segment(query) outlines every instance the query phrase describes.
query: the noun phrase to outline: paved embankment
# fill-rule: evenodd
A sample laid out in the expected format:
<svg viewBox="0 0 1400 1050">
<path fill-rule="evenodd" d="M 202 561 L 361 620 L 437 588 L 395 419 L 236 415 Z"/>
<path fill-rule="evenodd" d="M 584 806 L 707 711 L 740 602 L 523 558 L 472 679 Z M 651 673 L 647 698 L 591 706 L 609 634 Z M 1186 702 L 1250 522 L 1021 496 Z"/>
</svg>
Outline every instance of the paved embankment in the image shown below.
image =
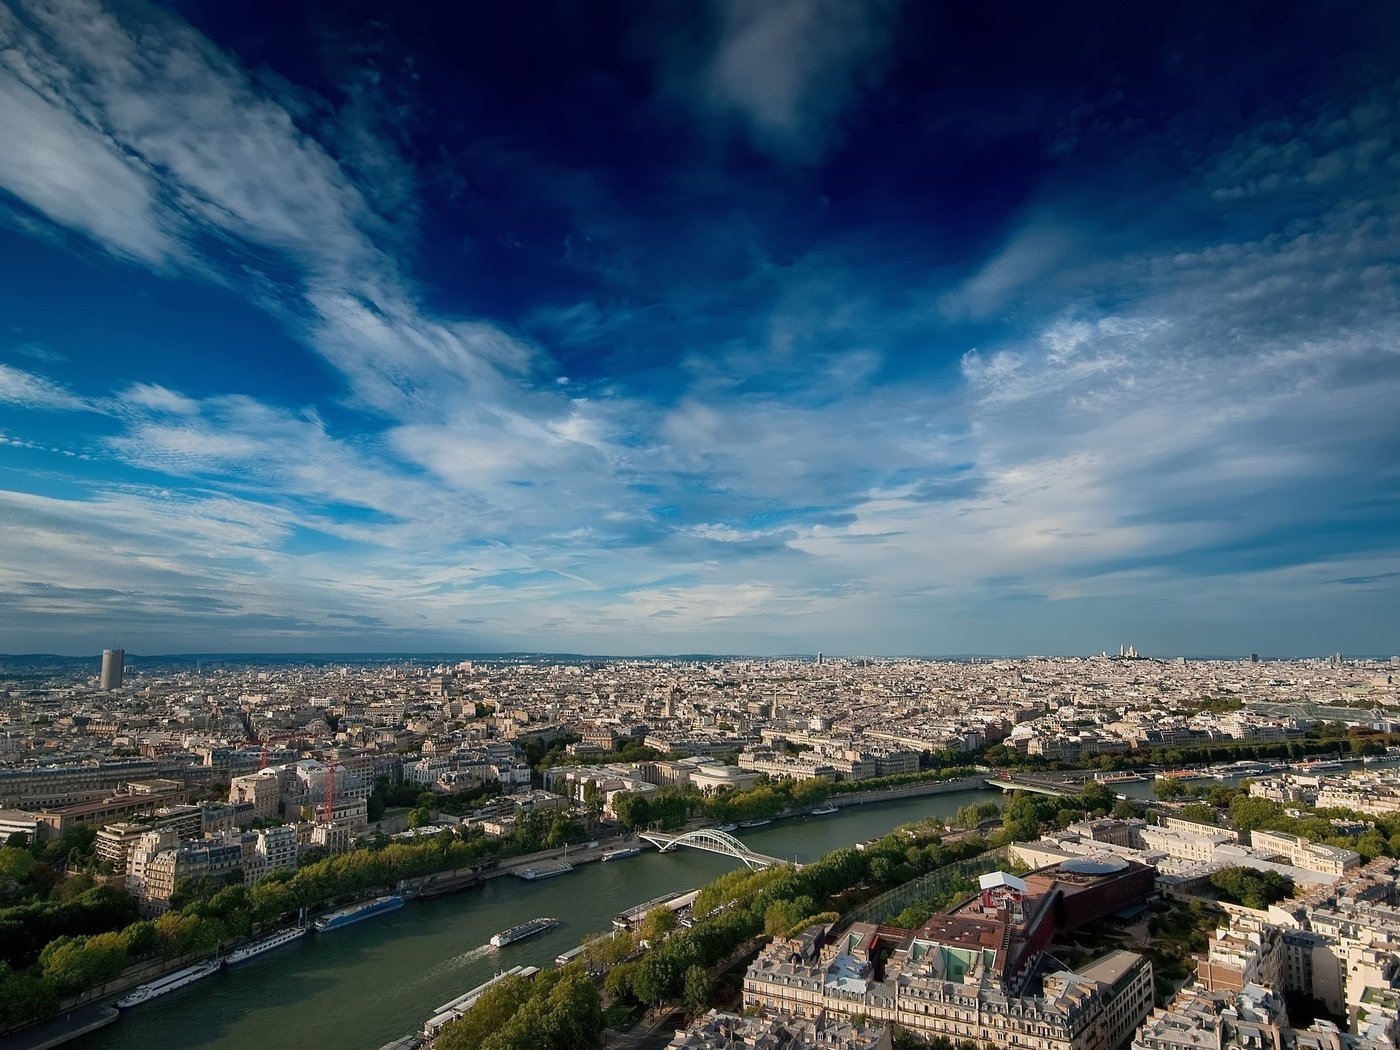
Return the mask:
<svg viewBox="0 0 1400 1050">
<path fill-rule="evenodd" d="M 48 1050 L 112 1023 L 118 1018 L 119 1012 L 115 1007 L 96 1005 L 80 1007 L 12 1034 L 0 1037 L 0 1050 Z"/>
<path fill-rule="evenodd" d="M 834 793 L 828 797 L 827 804 L 842 807 L 874 802 L 896 801 L 901 799 L 980 789 L 987 785 L 985 776 L 972 776 L 944 781 L 924 781 L 867 791 Z"/>
</svg>

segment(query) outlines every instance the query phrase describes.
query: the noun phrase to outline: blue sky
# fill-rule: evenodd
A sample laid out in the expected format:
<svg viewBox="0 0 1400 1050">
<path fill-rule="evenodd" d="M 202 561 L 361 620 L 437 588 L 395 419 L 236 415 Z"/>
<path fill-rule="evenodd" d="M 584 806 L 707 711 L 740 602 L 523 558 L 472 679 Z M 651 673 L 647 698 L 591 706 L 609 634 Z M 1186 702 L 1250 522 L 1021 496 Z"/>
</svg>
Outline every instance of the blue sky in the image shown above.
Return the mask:
<svg viewBox="0 0 1400 1050">
<path fill-rule="evenodd" d="M 0 14 L 0 651 L 568 650 L 590 652 L 1077 653 L 1134 643 L 1149 654 L 1400 652 L 1400 10 L 1390 5 L 1230 5 L 1230 11 L 1075 4 L 1073 12 L 852 0 L 398 5 L 269 3 L 103 4 L 90 0 L 14 0 Z"/>
</svg>

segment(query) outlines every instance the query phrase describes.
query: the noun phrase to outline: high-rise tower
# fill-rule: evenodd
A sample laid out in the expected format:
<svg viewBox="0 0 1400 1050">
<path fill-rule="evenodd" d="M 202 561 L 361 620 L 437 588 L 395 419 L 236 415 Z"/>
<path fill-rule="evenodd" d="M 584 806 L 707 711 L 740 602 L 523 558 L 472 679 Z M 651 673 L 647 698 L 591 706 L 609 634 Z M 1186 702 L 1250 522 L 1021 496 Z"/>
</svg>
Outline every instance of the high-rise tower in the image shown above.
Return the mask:
<svg viewBox="0 0 1400 1050">
<path fill-rule="evenodd" d="M 107 649 L 103 651 L 100 678 L 100 689 L 106 691 L 121 688 L 123 680 L 124 666 L 124 650 L 118 649 Z"/>
</svg>

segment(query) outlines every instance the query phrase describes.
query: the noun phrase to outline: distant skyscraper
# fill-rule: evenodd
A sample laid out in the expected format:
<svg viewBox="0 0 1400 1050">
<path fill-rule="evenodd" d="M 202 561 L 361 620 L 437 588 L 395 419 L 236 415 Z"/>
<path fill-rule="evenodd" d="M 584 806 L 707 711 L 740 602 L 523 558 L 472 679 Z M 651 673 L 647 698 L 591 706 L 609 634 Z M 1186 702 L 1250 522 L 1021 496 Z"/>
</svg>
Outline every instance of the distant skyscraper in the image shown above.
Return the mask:
<svg viewBox="0 0 1400 1050">
<path fill-rule="evenodd" d="M 823 652 L 818 652 L 816 656 L 816 662 L 819 667 L 823 664 Z"/>
<path fill-rule="evenodd" d="M 122 687 L 124 668 L 124 650 L 116 649 L 107 649 L 103 651 L 100 679 L 100 688 L 105 692 Z"/>
</svg>

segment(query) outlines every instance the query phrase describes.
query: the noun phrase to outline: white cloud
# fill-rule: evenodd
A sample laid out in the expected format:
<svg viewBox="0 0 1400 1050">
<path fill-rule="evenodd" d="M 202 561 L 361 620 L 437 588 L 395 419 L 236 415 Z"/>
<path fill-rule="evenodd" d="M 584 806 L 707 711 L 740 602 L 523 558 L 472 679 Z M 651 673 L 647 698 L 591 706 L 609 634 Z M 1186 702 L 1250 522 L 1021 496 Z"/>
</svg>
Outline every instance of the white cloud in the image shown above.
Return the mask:
<svg viewBox="0 0 1400 1050">
<path fill-rule="evenodd" d="M 198 402 L 158 384 L 136 383 L 119 395 L 120 402 L 161 413 L 168 413 L 186 416 L 197 414 L 199 410 Z"/>
<path fill-rule="evenodd" d="M 843 114 L 862 90 L 878 79 L 899 8 L 895 0 L 771 0 L 765 3 L 723 0 L 718 3 L 720 38 L 702 76 L 701 103 L 741 120 L 754 146 L 783 158 L 802 162 L 818 160 L 839 136 Z"/>
<path fill-rule="evenodd" d="M 956 288 L 939 297 L 939 307 L 950 317 L 956 319 L 983 319 L 1010 308 L 1018 295 L 1050 274 L 1067 260 L 1074 247 L 1074 238 L 1063 228 L 1057 225 L 1035 224 L 1016 233 L 1006 245 L 976 273 Z"/>
<path fill-rule="evenodd" d="M 92 406 L 88 402 L 72 393 L 65 387 L 37 374 L 0 363 L 0 402 L 28 408 L 58 410 L 91 410 Z"/>
<path fill-rule="evenodd" d="M 0 184 L 63 227 L 85 234 L 115 252 L 160 265 L 177 264 L 248 289 L 342 371 L 361 400 L 387 413 L 416 413 L 437 400 L 468 394 L 476 399 L 506 397 L 535 356 L 532 351 L 490 323 L 426 317 L 395 258 L 398 230 L 369 203 L 376 187 L 358 185 L 321 144 L 303 130 L 287 107 L 259 90 L 233 61 L 187 25 L 152 9 L 140 25 L 118 17 L 91 0 L 29 0 L 20 15 L 1 19 L 0 96 L 0 120 L 11 120 L 9 140 L 33 145 L 0 153 Z M 193 246 L 209 236 L 281 254 L 301 271 L 291 282 L 228 271 Z M 381 149 L 366 170 L 400 187 L 402 165 Z"/>
<path fill-rule="evenodd" d="M 0 152 L 0 186 L 61 226 L 85 232 L 115 252 L 158 266 L 170 262 L 179 248 L 162 224 L 154 185 L 147 170 L 100 127 L 88 123 L 83 115 L 57 103 L 54 92 L 68 76 L 54 56 L 25 46 L 26 35 L 14 12 L 0 8 L 0 140 L 8 144 Z"/>
<path fill-rule="evenodd" d="M 1250 201 L 1308 182 L 1327 185 L 1329 205 L 1258 223 L 1264 232 L 1197 244 L 1174 230 L 1171 250 L 1151 248 L 1154 216 L 1111 240 L 1067 206 L 1042 208 L 947 295 L 895 291 L 831 251 L 783 268 L 758 259 L 749 290 L 771 307 L 736 347 L 697 345 L 681 372 L 688 387 L 657 406 L 562 380 L 542 350 L 483 320 L 445 317 L 428 310 L 398 261 L 405 231 L 384 220 L 366 186 L 225 55 L 164 13 L 138 30 L 84 0 L 34 1 L 18 17 L 0 10 L 0 123 L 34 149 L 0 153 L 0 185 L 63 228 L 89 235 L 122 257 L 236 282 L 192 249 L 199 235 L 279 255 L 294 276 L 256 275 L 250 291 L 342 374 L 355 402 L 373 416 L 354 437 L 316 413 L 231 395 L 200 397 L 140 382 L 99 403 L 123 428 L 104 447 L 127 464 L 164 474 L 186 493 L 98 485 L 85 500 L 0 494 L 0 610 L 65 622 L 107 602 L 92 581 L 129 595 L 132 621 L 152 625 L 183 607 L 211 639 L 224 623 L 247 623 L 247 637 L 319 637 L 331 609 L 357 608 L 410 638 L 423 622 L 451 637 L 462 620 L 488 620 L 493 644 L 764 648 L 840 629 L 846 649 L 948 651 L 963 618 L 992 615 L 988 594 L 1064 607 L 1076 602 L 1276 601 L 1303 584 L 1339 602 L 1367 585 L 1333 583 L 1400 560 L 1391 549 L 1354 557 L 1263 535 L 1348 519 L 1346 505 L 1394 489 L 1399 387 L 1396 202 L 1372 115 L 1353 113 L 1348 136 L 1290 126 L 1285 144 L 1241 139 L 1190 195 L 1251 185 Z M 886 45 L 893 8 L 782 2 L 726 5 L 720 44 L 705 70 L 704 103 L 740 120 L 759 145 L 789 159 L 818 156 Z M 932 303 L 958 321 L 1015 313 L 1024 330 L 964 356 L 959 374 L 933 374 L 887 350 L 887 344 L 939 339 Z M 0 400 L 28 408 L 80 409 L 94 404 L 36 373 L 0 365 Z M 1255 549 L 1276 563 L 1222 568 L 1202 555 Z M 410 192 L 391 150 L 359 167 Z"/>
</svg>

